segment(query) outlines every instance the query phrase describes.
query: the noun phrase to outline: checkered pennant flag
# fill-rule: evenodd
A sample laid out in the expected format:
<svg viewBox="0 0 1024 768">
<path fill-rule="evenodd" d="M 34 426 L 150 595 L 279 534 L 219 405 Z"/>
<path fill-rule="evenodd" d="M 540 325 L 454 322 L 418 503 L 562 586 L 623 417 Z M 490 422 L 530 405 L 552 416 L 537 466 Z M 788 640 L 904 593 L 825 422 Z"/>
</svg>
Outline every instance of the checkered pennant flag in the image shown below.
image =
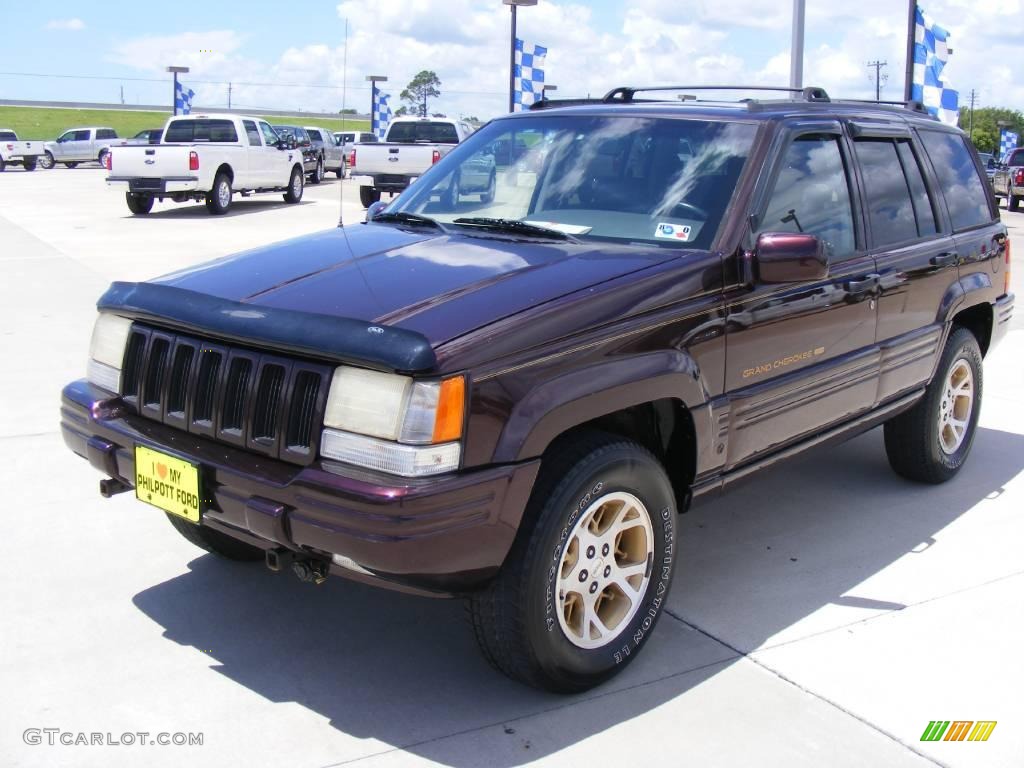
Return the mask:
<svg viewBox="0 0 1024 768">
<path fill-rule="evenodd" d="M 373 104 L 374 110 L 372 117 L 373 122 L 377 136 L 382 140 L 385 138 L 386 132 L 393 114 L 389 104 L 390 94 L 386 94 L 378 90 Z"/>
<path fill-rule="evenodd" d="M 1000 149 L 999 158 L 1003 159 L 1013 150 L 1017 148 L 1018 144 L 1018 134 L 1005 128 L 1001 130 L 1000 141 Z"/>
<path fill-rule="evenodd" d="M 179 80 L 175 94 L 175 113 L 185 115 L 190 114 L 194 95 L 194 91 L 187 89 Z"/>
<path fill-rule="evenodd" d="M 915 10 L 915 35 L 912 98 L 924 104 L 929 113 L 939 118 L 942 123 L 957 126 L 959 118 L 959 93 L 951 89 L 942 74 L 950 54 L 948 31 L 936 24 L 917 6 Z"/>
<path fill-rule="evenodd" d="M 542 99 L 545 76 L 544 70 L 547 51 L 546 47 L 527 43 L 517 38 L 515 44 L 514 97 L 514 111 L 527 111 L 530 105 Z"/>
</svg>

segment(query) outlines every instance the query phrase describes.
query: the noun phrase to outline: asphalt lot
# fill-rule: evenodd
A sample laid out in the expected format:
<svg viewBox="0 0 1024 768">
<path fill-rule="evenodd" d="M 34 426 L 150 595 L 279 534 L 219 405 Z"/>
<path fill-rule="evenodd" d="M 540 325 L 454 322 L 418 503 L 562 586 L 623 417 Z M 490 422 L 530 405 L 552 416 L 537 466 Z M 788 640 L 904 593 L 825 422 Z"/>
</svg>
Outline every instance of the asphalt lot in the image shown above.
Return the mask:
<svg viewBox="0 0 1024 768">
<path fill-rule="evenodd" d="M 83 374 L 96 299 L 112 279 L 143 279 L 222 255 L 336 225 L 341 186 L 335 179 L 307 189 L 302 205 L 286 206 L 277 194 L 240 200 L 227 218 L 210 217 L 203 206 L 158 204 L 150 217 L 133 218 L 96 167 L 0 173 L 0 317 L 0 460 L 8 496 L 0 630 L 0 765 L 124 765 L 457 766 L 581 765 L 806 766 L 1015 766 L 1024 765 L 1024 663 L 1019 649 L 1024 638 L 1024 315 L 986 362 L 984 408 L 971 460 L 955 481 L 937 488 L 907 484 L 888 470 L 879 430 L 759 476 L 722 499 L 700 506 L 682 518 L 680 564 L 667 613 L 642 657 L 611 683 L 579 697 L 557 697 L 526 689 L 493 673 L 478 654 L 459 603 L 406 597 L 335 579 L 320 587 L 203 554 L 178 536 L 160 513 L 124 495 L 106 501 L 97 494 L 99 475 L 64 448 L 57 429 L 59 388 Z M 95 745 L 25 744 L 29 728 L 104 734 L 202 732 L 203 746 Z M 921 734 L 932 719 L 999 721 L 988 742 L 922 742 Z M 1003 214 L 1020 244 L 1013 276 L 1018 296 L 1024 283 L 1024 214 Z M 356 188 L 345 183 L 345 220 L 362 219 Z"/>
</svg>

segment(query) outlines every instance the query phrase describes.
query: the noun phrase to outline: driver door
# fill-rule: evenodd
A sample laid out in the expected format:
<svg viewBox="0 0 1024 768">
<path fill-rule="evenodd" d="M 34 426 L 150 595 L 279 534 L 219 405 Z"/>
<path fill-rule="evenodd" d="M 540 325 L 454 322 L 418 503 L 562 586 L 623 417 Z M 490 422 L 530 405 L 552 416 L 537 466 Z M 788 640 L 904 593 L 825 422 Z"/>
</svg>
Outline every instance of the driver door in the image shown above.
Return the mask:
<svg viewBox="0 0 1024 768">
<path fill-rule="evenodd" d="M 271 126 L 266 121 L 259 121 L 259 128 L 264 140 L 264 146 L 257 151 L 261 154 L 260 163 L 261 185 L 268 187 L 282 187 L 288 184 L 290 177 L 290 170 L 294 156 L 297 150 L 283 150 L 276 148 L 280 138 Z"/>
<path fill-rule="evenodd" d="M 801 283 L 766 283 L 759 280 L 755 266 L 751 283 L 727 295 L 727 350 L 726 383 L 730 412 L 725 469 L 733 468 L 871 409 L 876 397 L 880 356 L 876 341 L 878 277 L 874 259 L 866 251 L 850 148 L 840 125 L 831 121 L 803 127 L 783 139 L 771 179 L 754 196 L 747 249 L 752 254 L 759 233 L 800 232 L 815 235 L 824 242 L 829 261 L 829 274 L 825 279 Z"/>
</svg>

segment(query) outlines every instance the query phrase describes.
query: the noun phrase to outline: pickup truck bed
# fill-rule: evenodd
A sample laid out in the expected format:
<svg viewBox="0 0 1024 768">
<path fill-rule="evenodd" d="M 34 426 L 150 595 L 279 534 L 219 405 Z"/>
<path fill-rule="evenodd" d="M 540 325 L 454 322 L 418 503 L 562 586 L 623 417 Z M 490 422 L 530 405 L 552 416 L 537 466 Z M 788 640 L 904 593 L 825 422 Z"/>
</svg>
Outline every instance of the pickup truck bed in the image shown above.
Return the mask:
<svg viewBox="0 0 1024 768">
<path fill-rule="evenodd" d="M 0 130 L 0 172 L 4 171 L 7 165 L 20 165 L 27 171 L 32 171 L 36 169 L 38 159 L 44 154 L 44 141 L 21 141 L 17 139 L 16 134 L 12 131 Z"/>
</svg>

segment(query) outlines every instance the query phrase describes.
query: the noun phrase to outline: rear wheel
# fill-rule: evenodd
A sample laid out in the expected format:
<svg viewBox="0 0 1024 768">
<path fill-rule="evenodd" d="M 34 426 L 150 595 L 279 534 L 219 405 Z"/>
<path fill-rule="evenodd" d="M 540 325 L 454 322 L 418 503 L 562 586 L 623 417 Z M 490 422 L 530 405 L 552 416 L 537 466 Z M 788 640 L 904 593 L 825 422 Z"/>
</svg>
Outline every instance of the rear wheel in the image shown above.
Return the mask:
<svg viewBox="0 0 1024 768">
<path fill-rule="evenodd" d="M 315 184 L 319 184 L 323 179 L 325 174 L 324 171 L 323 160 L 322 159 L 318 159 L 316 167 L 310 176 L 310 183 Z"/>
<path fill-rule="evenodd" d="M 343 168 L 338 168 L 335 172 L 337 177 L 340 181 L 342 178 L 343 180 L 344 172 Z"/>
<path fill-rule="evenodd" d="M 44 169 L 51 169 L 55 166 L 55 161 L 53 156 L 51 152 L 46 151 L 40 159 L 40 163 Z"/>
<path fill-rule="evenodd" d="M 298 168 L 294 168 L 292 173 L 288 188 L 283 197 L 286 202 L 292 204 L 300 202 L 302 198 L 304 189 L 304 179 L 302 171 Z"/>
<path fill-rule="evenodd" d="M 168 518 L 172 525 L 183 537 L 196 546 L 204 550 L 221 556 L 228 559 L 239 561 L 255 561 L 264 559 L 265 555 L 263 550 L 232 538 L 208 527 L 194 524 L 175 515 L 166 512 Z"/>
<path fill-rule="evenodd" d="M 485 204 L 490 204 L 494 201 L 496 192 L 496 173 L 492 171 L 487 188 L 481 195 L 481 202 Z"/>
<path fill-rule="evenodd" d="M 1008 188 L 1006 198 L 1006 206 L 1008 211 L 1016 212 L 1019 208 L 1020 197 L 1016 196 L 1013 192 L 1012 184 Z"/>
<path fill-rule="evenodd" d="M 600 433 L 589 433 L 568 442 L 547 456 L 517 539 L 499 575 L 486 591 L 471 596 L 470 612 L 478 643 L 490 663 L 508 676 L 536 687 L 562 692 L 584 691 L 616 675 L 638 654 L 653 629 L 667 598 L 673 570 L 676 508 L 672 486 L 661 464 L 649 451 L 633 441 Z"/>
<path fill-rule="evenodd" d="M 142 195 L 129 192 L 125 194 L 127 206 L 133 215 L 141 215 L 148 214 L 152 209 L 154 202 L 154 198 L 150 195 Z"/>
<path fill-rule="evenodd" d="M 37 164 L 37 158 L 25 159 L 23 163 L 24 170 L 28 171 L 32 171 L 36 170 Z"/>
<path fill-rule="evenodd" d="M 72 169 L 76 168 L 79 162 L 75 161 L 73 162 L 66 162 L 64 163 L 67 168 Z"/>
<path fill-rule="evenodd" d="M 981 406 L 983 378 L 981 353 L 975 336 L 965 328 L 954 327 L 942 355 L 935 377 L 929 384 L 923 396 L 914 407 L 885 423 L 884 434 L 887 457 L 894 471 L 907 479 L 934 484 L 945 482 L 955 475 L 966 460 L 972 445 Z"/>
<path fill-rule="evenodd" d="M 216 175 L 211 192 L 206 195 L 205 201 L 207 209 L 211 214 L 220 215 L 227 213 L 230 208 L 232 200 L 232 194 L 230 177 L 222 171 Z"/>
<path fill-rule="evenodd" d="M 379 201 L 381 197 L 381 191 L 373 187 L 364 187 L 360 187 L 360 200 L 363 207 L 367 208 L 374 203 Z"/>
<path fill-rule="evenodd" d="M 6 162 L 4 161 L 2 157 L 0 157 L 0 172 L 1 172 L 5 171 L 6 167 Z"/>
<path fill-rule="evenodd" d="M 102 149 L 98 155 L 97 160 L 100 165 L 105 167 L 106 158 L 109 152 L 107 149 Z"/>
</svg>

